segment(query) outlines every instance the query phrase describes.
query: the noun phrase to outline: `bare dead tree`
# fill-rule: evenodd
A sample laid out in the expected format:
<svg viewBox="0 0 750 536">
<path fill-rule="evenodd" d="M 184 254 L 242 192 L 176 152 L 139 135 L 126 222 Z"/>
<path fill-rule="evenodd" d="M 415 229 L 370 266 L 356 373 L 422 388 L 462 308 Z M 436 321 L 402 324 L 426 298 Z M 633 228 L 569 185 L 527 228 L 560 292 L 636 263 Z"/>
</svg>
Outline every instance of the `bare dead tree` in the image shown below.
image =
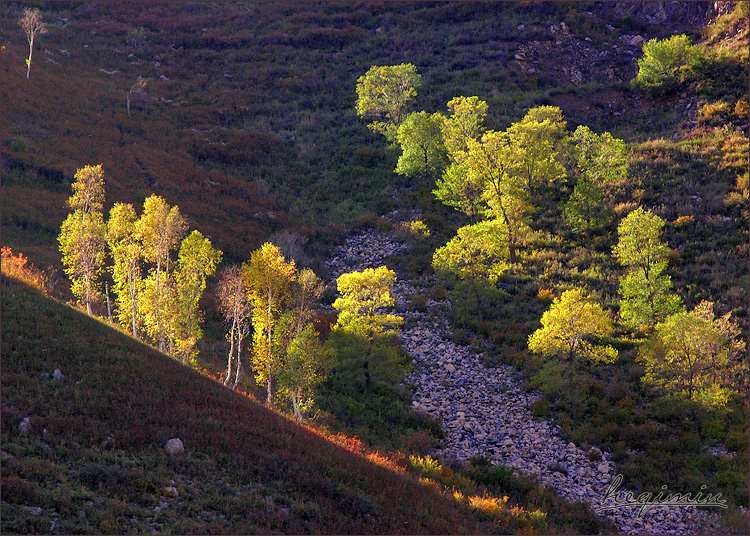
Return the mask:
<svg viewBox="0 0 750 536">
<path fill-rule="evenodd" d="M 131 87 L 128 92 L 126 97 L 127 109 L 127 113 L 130 118 L 131 114 L 131 102 L 133 102 L 137 99 L 143 101 L 146 99 L 146 94 L 145 89 L 147 85 L 147 80 L 139 75 L 135 82 Z"/>
<path fill-rule="evenodd" d="M 41 12 L 37 9 L 32 9 L 26 8 L 19 20 L 19 24 L 25 33 L 26 35 L 29 46 L 29 54 L 26 59 L 27 71 L 27 80 L 30 76 L 30 71 L 32 59 L 34 43 L 37 36 L 47 32 L 46 24 L 43 22 Z"/>
<path fill-rule="evenodd" d="M 219 308 L 226 321 L 231 327 L 226 336 L 230 344 L 226 373 L 224 384 L 230 385 L 233 367 L 235 372 L 234 382 L 232 388 L 235 389 L 239 381 L 242 362 L 243 342 L 250 332 L 251 305 L 242 273 L 240 267 L 235 265 L 224 269 L 221 273 L 217 293 Z"/>
</svg>

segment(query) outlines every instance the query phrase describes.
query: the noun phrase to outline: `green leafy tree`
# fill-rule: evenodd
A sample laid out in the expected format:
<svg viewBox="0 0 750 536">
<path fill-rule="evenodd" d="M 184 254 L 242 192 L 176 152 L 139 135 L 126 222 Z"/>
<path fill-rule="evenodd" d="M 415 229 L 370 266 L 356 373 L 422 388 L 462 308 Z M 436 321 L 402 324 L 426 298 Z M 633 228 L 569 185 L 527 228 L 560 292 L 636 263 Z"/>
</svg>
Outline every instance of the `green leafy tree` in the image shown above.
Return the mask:
<svg viewBox="0 0 750 536">
<path fill-rule="evenodd" d="M 85 303 L 88 314 L 92 315 L 92 305 L 100 294 L 100 280 L 105 260 L 105 244 L 106 227 L 104 223 L 102 211 L 105 199 L 103 166 L 99 165 L 87 165 L 75 171 L 72 193 L 67 202 L 73 211 L 63 222 L 58 239 L 64 269 L 72 284 L 71 291 L 81 302 Z"/>
<path fill-rule="evenodd" d="M 487 103 L 475 96 L 468 97 L 460 96 L 452 99 L 446 104 L 450 115 L 442 121 L 441 129 L 444 145 L 451 160 L 455 162 L 463 159 L 468 147 L 468 140 L 478 140 L 485 130 L 485 121 L 488 109 Z"/>
<path fill-rule="evenodd" d="M 396 303 L 391 290 L 396 279 L 395 272 L 384 266 L 376 268 L 368 268 L 362 271 L 343 274 L 337 278 L 337 288 L 339 296 L 332 305 L 339 312 L 337 321 L 333 328 L 334 333 L 343 334 L 349 341 L 356 340 L 361 342 L 361 348 L 357 355 L 358 367 L 364 378 L 364 387 L 371 387 L 373 370 L 379 376 L 388 376 L 389 361 L 375 359 L 378 355 L 378 346 L 384 346 L 397 335 L 403 320 L 400 316 L 383 312 L 382 309 L 391 307 Z M 393 355 L 387 352 L 381 355 Z"/>
<path fill-rule="evenodd" d="M 76 170 L 72 187 L 73 194 L 68 198 L 68 204 L 72 210 L 88 213 L 102 211 L 104 206 L 105 196 L 105 186 L 104 173 L 102 164 L 96 165 L 87 165 Z"/>
<path fill-rule="evenodd" d="M 621 265 L 647 272 L 653 271 L 658 265 L 667 263 L 670 250 L 662 238 L 665 221 L 652 212 L 639 207 L 627 215 L 620 223 L 618 227 L 618 243 L 612 250 Z"/>
<path fill-rule="evenodd" d="M 279 395 L 291 405 L 294 416 L 300 420 L 315 407 L 315 388 L 324 381 L 328 370 L 331 365 L 332 353 L 330 347 L 321 344 L 318 332 L 314 329 L 313 325 L 308 323 L 297 333 L 293 336 L 286 349 L 286 358 L 279 372 Z"/>
<path fill-rule="evenodd" d="M 658 387 L 668 394 L 693 400 L 712 406 L 724 406 L 737 388 L 737 379 L 741 377 L 740 371 L 744 366 L 745 343 L 741 336 L 741 329 L 731 318 L 730 313 L 718 318 L 714 317 L 713 303 L 703 301 L 690 312 L 682 311 L 672 315 L 657 325 L 654 333 L 649 341 L 640 348 L 639 357 L 645 368 L 643 381 Z"/>
<path fill-rule="evenodd" d="M 570 197 L 564 206 L 563 212 L 566 221 L 571 228 L 588 236 L 590 232 L 606 226 L 612 219 L 612 212 L 606 203 L 601 189 L 592 182 L 585 179 L 579 179 L 576 184 Z"/>
<path fill-rule="evenodd" d="M 124 328 L 130 328 L 132 336 L 138 338 L 138 328 L 140 321 L 140 315 L 138 301 L 138 294 L 142 284 L 142 258 L 141 245 L 136 236 L 135 230 L 137 217 L 134 207 L 130 204 L 120 203 L 115 203 L 111 210 L 107 226 L 107 241 L 113 261 L 112 274 L 114 283 L 113 288 L 116 297 L 117 313 L 117 320 Z"/>
<path fill-rule="evenodd" d="M 474 210 L 487 217 L 500 219 L 506 227 L 510 263 L 516 262 L 516 250 L 522 237 L 526 233 L 528 228 L 526 223 L 531 207 L 528 201 L 528 191 L 524 182 L 515 171 L 518 155 L 507 134 L 503 132 L 486 131 L 479 140 L 469 139 L 466 154 L 462 162 L 455 167 L 456 175 L 447 174 L 438 183 L 434 194 L 445 203 L 458 208 L 468 209 L 467 213 L 472 214 Z"/>
<path fill-rule="evenodd" d="M 621 298 L 620 305 L 620 315 L 624 324 L 632 329 L 654 326 L 657 322 L 682 309 L 683 305 L 681 297 L 672 292 L 672 282 L 670 276 L 661 272 L 652 271 L 648 273 L 638 270 L 630 270 L 620 281 L 618 292 Z"/>
<path fill-rule="evenodd" d="M 670 293 L 672 287 L 671 278 L 665 273 L 668 263 L 669 248 L 662 238 L 662 233 L 665 222 L 659 216 L 639 207 L 623 218 L 618 227 L 619 240 L 613 249 L 614 254 L 622 265 L 630 270 L 621 280 L 619 291 L 621 298 L 620 313 L 624 323 L 631 328 L 642 326 L 652 327 L 667 316 L 681 309 L 681 301 L 679 297 Z"/>
<path fill-rule="evenodd" d="M 505 131 L 485 131 L 478 139 L 472 136 L 481 129 L 487 105 L 475 98 L 458 98 L 457 108 L 463 115 L 449 117 L 444 124 L 444 140 L 452 161 L 436 184 L 434 194 L 440 201 L 469 215 L 501 219 L 507 228 L 510 263 L 516 263 L 516 250 L 529 232 L 528 219 L 534 208 L 530 201 L 532 192 L 541 185 L 563 178 L 567 173 L 564 164 L 568 149 L 566 123 L 559 107 L 541 106 L 529 110 L 520 121 L 514 123 Z M 456 124 L 449 128 L 453 120 Z"/>
<path fill-rule="evenodd" d="M 457 231 L 457 235 L 444 246 L 435 251 L 432 262 L 434 268 L 437 272 L 450 273 L 460 279 L 468 279 L 486 282 L 494 286 L 509 267 L 509 252 L 506 226 L 501 220 L 493 219 L 462 227 Z"/>
<path fill-rule="evenodd" d="M 398 127 L 406 116 L 409 104 L 413 101 L 421 84 L 421 78 L 413 64 L 401 64 L 390 66 L 373 66 L 363 75 L 358 78 L 356 85 L 357 100 L 356 105 L 357 116 L 371 121 L 368 125 L 369 129 L 385 136 L 390 143 L 395 141 Z"/>
<path fill-rule="evenodd" d="M 450 163 L 436 182 L 436 186 L 432 193 L 440 201 L 445 205 L 460 211 L 472 217 L 476 217 L 482 214 L 483 204 L 482 195 L 485 186 L 480 177 L 474 176 L 469 177 L 467 164 L 463 161 Z"/>
<path fill-rule="evenodd" d="M 438 175 L 446 165 L 447 157 L 442 138 L 441 129 L 442 117 L 439 113 L 431 114 L 423 111 L 409 114 L 397 129 L 396 139 L 401 148 L 401 152 L 395 170 L 398 174 L 410 177 L 419 176 L 426 177 Z"/>
<path fill-rule="evenodd" d="M 152 195 L 145 199 L 142 215 L 135 224 L 136 236 L 141 241 L 144 260 L 155 264 L 148 277 L 148 302 L 141 301 L 142 305 L 147 305 L 147 323 L 151 337 L 156 340 L 160 351 L 166 351 L 166 322 L 170 317 L 165 310 L 169 304 L 164 295 L 174 290 L 171 274 L 172 264 L 171 255 L 187 231 L 187 225 L 178 207 L 169 205 L 161 196 Z"/>
<path fill-rule="evenodd" d="M 701 58 L 700 48 L 692 44 L 688 35 L 680 34 L 664 39 L 650 39 L 643 45 L 643 55 L 638 61 L 638 72 L 632 83 L 633 85 L 654 93 L 665 93 L 675 89 L 689 78 L 697 63 Z"/>
<path fill-rule="evenodd" d="M 222 252 L 214 247 L 209 239 L 205 237 L 197 230 L 193 230 L 182 242 L 179 251 L 176 269 L 174 273 L 176 296 L 177 301 L 176 314 L 172 319 L 174 338 L 173 345 L 176 354 L 185 361 L 195 358 L 197 342 L 201 339 L 203 334 L 201 324 L 203 319 L 200 307 L 200 301 L 205 291 L 207 278 L 213 275 L 222 257 Z"/>
<path fill-rule="evenodd" d="M 276 377 L 283 364 L 283 357 L 273 350 L 278 347 L 277 325 L 285 307 L 289 304 L 297 275 L 297 269 L 294 261 L 287 261 L 278 247 L 268 241 L 251 253 L 250 260 L 243 266 L 243 274 L 249 297 L 253 307 L 252 322 L 254 330 L 253 335 L 252 361 L 256 382 L 266 384 L 267 392 L 267 403 L 272 404 L 274 395 Z"/>
<path fill-rule="evenodd" d="M 602 344 L 598 341 L 611 335 L 613 328 L 612 321 L 604 308 L 582 289 L 575 288 L 564 292 L 561 296 L 555 299 L 548 310 L 544 313 L 541 319 L 542 327 L 538 329 L 529 337 L 528 346 L 530 351 L 545 356 L 558 356 L 566 360 L 570 366 L 576 357 L 599 363 L 613 363 L 617 358 L 617 351 L 610 345 Z"/>
<path fill-rule="evenodd" d="M 538 106 L 528 110 L 522 119 L 512 124 L 506 131 L 512 150 L 514 169 L 514 173 L 524 180 L 527 188 L 532 192 L 536 190 L 541 186 L 564 178 L 568 174 L 564 165 L 568 149 L 567 144 L 567 124 L 559 107 L 551 106 Z"/>
<path fill-rule="evenodd" d="M 86 212 L 77 210 L 67 216 L 62 224 L 58 240 L 65 272 L 72 284 L 71 291 L 76 298 L 85 304 L 88 314 L 92 316 L 92 306 L 100 294 L 100 280 L 106 258 L 105 240 L 106 226 L 102 218 L 101 212 Z"/>
<path fill-rule="evenodd" d="M 582 124 L 574 132 L 571 138 L 574 148 L 577 169 L 582 178 L 596 185 L 600 185 L 627 178 L 628 172 L 628 161 L 627 148 L 623 140 L 612 136 L 608 131 L 597 135 L 588 127 Z"/>
</svg>

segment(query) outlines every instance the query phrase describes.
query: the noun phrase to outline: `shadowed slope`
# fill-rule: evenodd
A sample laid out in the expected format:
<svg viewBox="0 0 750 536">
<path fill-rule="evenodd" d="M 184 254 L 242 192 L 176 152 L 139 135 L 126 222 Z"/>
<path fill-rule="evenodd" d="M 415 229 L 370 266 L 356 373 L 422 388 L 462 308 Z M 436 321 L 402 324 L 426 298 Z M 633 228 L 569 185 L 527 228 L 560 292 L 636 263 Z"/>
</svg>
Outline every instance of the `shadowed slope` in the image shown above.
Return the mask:
<svg viewBox="0 0 750 536">
<path fill-rule="evenodd" d="M 15 284 L 3 287 L 2 409 L 3 477 L 3 532 L 49 532 L 52 525 L 62 531 L 121 532 L 154 529 L 182 532 L 452 532 L 480 530 L 467 511 L 413 479 L 378 466 L 267 409 L 228 390 L 146 346 L 28 288 Z M 171 460 L 161 448 L 170 437 L 183 439 L 186 455 Z M 47 379 L 55 367 L 66 375 L 62 381 Z M 30 416 L 30 430 L 23 434 L 19 422 Z M 175 486 L 179 497 L 171 497 L 169 486 Z"/>
</svg>

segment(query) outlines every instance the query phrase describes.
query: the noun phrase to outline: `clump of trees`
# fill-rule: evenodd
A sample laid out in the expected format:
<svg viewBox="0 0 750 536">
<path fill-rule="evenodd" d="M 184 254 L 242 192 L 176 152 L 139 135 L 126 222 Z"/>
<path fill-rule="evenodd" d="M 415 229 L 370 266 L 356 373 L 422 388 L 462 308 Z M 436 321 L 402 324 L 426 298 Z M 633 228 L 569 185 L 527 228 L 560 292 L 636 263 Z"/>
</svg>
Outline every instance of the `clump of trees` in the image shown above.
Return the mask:
<svg viewBox="0 0 750 536">
<path fill-rule="evenodd" d="M 29 52 L 25 61 L 27 68 L 27 79 L 29 79 L 32 62 L 33 51 L 35 42 L 38 36 L 47 32 L 47 27 L 43 20 L 40 10 L 35 8 L 25 8 L 19 21 L 19 24 L 25 34 L 29 48 Z"/>
<path fill-rule="evenodd" d="M 435 267 L 444 272 L 452 267 L 461 267 L 454 275 L 461 278 L 488 271 L 495 274 L 518 262 L 518 251 L 533 234 L 530 222 L 547 187 L 574 179 L 576 184 L 564 208 L 566 219 L 573 229 L 587 234 L 603 227 L 611 220 L 611 212 L 605 201 L 602 189 L 605 185 L 626 178 L 628 173 L 627 150 L 624 142 L 608 133 L 596 134 L 584 125 L 570 133 L 560 108 L 552 106 L 533 107 L 519 120 L 504 130 L 491 130 L 485 125 L 488 109 L 487 103 L 476 96 L 458 96 L 447 102 L 447 113 L 419 111 L 404 114 L 405 105 L 415 96 L 419 81 L 415 66 L 410 64 L 397 66 L 374 66 L 357 81 L 357 112 L 362 117 L 378 113 L 388 121 L 368 125 L 384 132 L 389 141 L 395 141 L 401 150 L 395 172 L 408 177 L 437 180 L 434 195 L 443 203 L 464 213 L 478 223 L 490 222 L 478 227 L 461 230 L 456 238 L 439 251 L 434 260 Z M 481 267 L 482 257 L 489 257 L 490 269 Z M 384 105 L 385 96 L 399 105 Z M 463 245 L 466 257 L 458 260 Z M 475 255 L 483 249 L 493 253 Z"/>
<path fill-rule="evenodd" d="M 207 279 L 213 275 L 223 254 L 213 246 L 210 240 L 195 229 L 187 235 L 187 224 L 177 206 L 171 206 L 161 197 L 152 194 L 145 201 L 140 217 L 129 203 L 115 203 L 110 211 L 108 220 L 104 222 L 105 184 L 103 166 L 99 164 L 84 166 L 76 171 L 68 204 L 72 211 L 63 222 L 58 239 L 65 271 L 71 281 L 71 292 L 91 315 L 95 304 L 101 299 L 102 276 L 107 272 L 112 276 L 117 322 L 135 337 L 155 343 L 160 350 L 187 361 L 193 360 L 197 354 L 197 345 L 202 336 L 203 315 L 200 309 L 200 301 L 205 291 Z M 106 267 L 107 257 L 113 261 Z"/>
<path fill-rule="evenodd" d="M 336 281 L 340 295 L 333 305 L 339 314 L 330 338 L 323 342 L 316 326 L 316 313 L 325 286 L 310 268 L 299 268 L 294 260 L 286 258 L 280 247 L 268 241 L 252 252 L 246 263 L 222 269 L 216 291 L 218 308 L 227 325 L 228 356 L 223 382 L 234 389 L 240 382 L 244 356 L 248 355 L 255 381 L 266 388 L 266 402 L 288 409 L 300 420 L 314 410 L 317 390 L 335 365 L 339 380 L 364 389 L 396 378 L 392 371 L 403 371 L 403 358 L 395 342 L 402 319 L 383 310 L 394 305 L 392 290 L 396 273 L 385 267 L 344 274 Z M 195 363 L 202 334 L 203 314 L 200 305 L 209 278 L 214 275 L 223 256 L 200 231 L 190 230 L 179 208 L 157 195 L 146 197 L 140 215 L 131 203 L 114 203 L 105 222 L 105 181 L 103 165 L 87 165 L 76 171 L 68 204 L 72 210 L 63 223 L 58 237 L 65 271 L 71 281 L 71 291 L 91 316 L 102 297 L 102 282 L 111 276 L 115 307 L 114 320 L 135 337 L 148 342 L 185 362 Z M 430 234 L 425 227 L 414 224 L 420 232 Z"/>
<path fill-rule="evenodd" d="M 624 141 L 607 132 L 597 133 L 584 124 L 570 132 L 560 107 L 536 106 L 502 131 L 487 127 L 488 104 L 476 96 L 458 96 L 447 102 L 447 112 L 414 111 L 405 115 L 399 106 L 399 120 L 389 122 L 389 139 L 401 148 L 395 172 L 406 177 L 435 181 L 434 195 L 439 201 L 465 214 L 473 222 L 457 230 L 456 236 L 434 252 L 432 263 L 435 271 L 457 280 L 461 291 L 459 301 L 473 295 L 478 305 L 482 294 L 491 291 L 503 296 L 501 282 L 507 272 L 522 265 L 527 247 L 539 236 L 534 226 L 542 207 L 545 216 L 561 214 L 568 227 L 586 242 L 610 227 L 615 214 L 608 202 L 608 190 L 628 178 L 628 150 Z M 619 282 L 619 320 L 626 329 L 653 335 L 641 353 L 648 372 L 642 380 L 694 399 L 726 401 L 726 355 L 734 353 L 729 319 L 722 317 L 721 329 L 703 304 L 687 313 L 668 273 L 671 250 L 663 239 L 664 219 L 639 206 L 620 221 L 613 254 L 625 271 Z M 546 356 L 556 356 L 571 364 L 578 358 L 599 363 L 614 363 L 618 351 L 604 342 L 615 330 L 610 314 L 584 289 L 576 288 L 563 292 L 542 316 L 542 326 L 528 338 L 528 350 Z M 634 84 L 654 92 L 665 91 L 685 82 L 702 60 L 702 51 L 685 35 L 647 41 Z M 372 95 L 401 95 L 400 103 L 409 102 L 416 93 L 414 84 L 395 85 L 369 73 L 364 78 Z M 685 341 L 707 341 L 704 346 L 670 348 L 681 338 Z M 565 196 L 559 214 L 549 208 L 549 199 Z M 669 334 L 680 332 L 682 336 L 670 340 Z M 418 75 L 410 64 L 411 80 Z"/>
<path fill-rule="evenodd" d="M 331 350 L 322 343 L 313 321 L 315 309 L 324 289 L 322 282 L 310 268 L 298 269 L 294 260 L 287 260 L 278 246 L 268 242 L 251 253 L 249 261 L 242 267 L 242 281 L 252 313 L 253 341 L 251 353 L 251 360 L 256 382 L 266 386 L 267 403 L 271 404 L 277 401 L 290 406 L 295 416 L 300 419 L 314 406 L 314 390 L 324 378 L 331 361 Z"/>
</svg>

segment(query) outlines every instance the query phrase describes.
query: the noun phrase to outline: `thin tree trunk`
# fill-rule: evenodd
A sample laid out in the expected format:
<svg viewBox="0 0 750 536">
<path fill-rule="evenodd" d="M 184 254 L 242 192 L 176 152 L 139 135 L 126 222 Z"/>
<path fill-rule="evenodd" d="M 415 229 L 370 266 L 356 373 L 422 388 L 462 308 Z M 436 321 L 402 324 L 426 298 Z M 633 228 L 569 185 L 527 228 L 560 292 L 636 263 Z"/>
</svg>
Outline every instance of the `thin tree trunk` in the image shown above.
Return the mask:
<svg viewBox="0 0 750 536">
<path fill-rule="evenodd" d="M 241 369 L 241 360 L 242 338 L 243 340 L 242 332 L 238 329 L 238 342 L 236 352 L 236 358 L 237 362 L 236 369 L 235 382 L 234 380 L 233 390 L 236 389 L 239 382 Z"/>
<path fill-rule="evenodd" d="M 267 405 L 271 405 L 272 404 L 273 396 L 273 377 L 270 373 L 267 380 Z"/>
<path fill-rule="evenodd" d="M 224 385 L 228 385 L 230 380 L 232 368 L 232 364 L 234 356 L 235 328 L 236 324 L 236 317 L 234 317 L 232 325 L 230 331 L 230 347 L 228 357 L 227 367 L 226 374 L 224 381 Z"/>
<path fill-rule="evenodd" d="M 267 392 L 267 404 L 271 405 L 273 397 L 273 385 L 272 363 L 273 359 L 272 342 L 271 315 L 272 317 L 271 300 L 272 299 L 270 288 L 268 293 L 267 308 L 267 352 L 268 362 L 266 365 L 268 369 Z"/>
<path fill-rule="evenodd" d="M 113 322 L 112 315 L 110 298 L 108 288 L 108 283 L 109 282 L 105 281 L 105 292 L 107 308 L 108 319 L 111 325 Z"/>
<path fill-rule="evenodd" d="M 159 350 L 163 352 L 165 348 L 161 317 L 161 284 L 160 280 L 161 270 L 161 259 L 157 259 L 156 283 L 157 295 L 157 300 L 156 315 L 157 319 L 158 341 L 158 346 Z"/>
<path fill-rule="evenodd" d="M 86 289 L 85 298 L 88 316 L 92 316 L 92 311 L 90 293 L 90 279 L 88 275 L 85 277 L 85 281 Z"/>
<path fill-rule="evenodd" d="M 129 274 L 129 286 L 131 302 L 131 312 L 132 334 L 134 338 L 138 338 L 137 327 L 137 291 L 135 283 L 135 276 L 131 267 Z"/>
<path fill-rule="evenodd" d="M 126 96 L 126 100 L 127 114 L 129 118 L 131 115 L 131 107 L 130 92 L 128 92 Z"/>
<path fill-rule="evenodd" d="M 33 49 L 34 40 L 34 36 L 32 35 L 30 40 L 29 49 L 29 54 L 27 66 L 27 79 L 29 79 L 30 75 L 30 70 L 32 61 Z"/>
</svg>

